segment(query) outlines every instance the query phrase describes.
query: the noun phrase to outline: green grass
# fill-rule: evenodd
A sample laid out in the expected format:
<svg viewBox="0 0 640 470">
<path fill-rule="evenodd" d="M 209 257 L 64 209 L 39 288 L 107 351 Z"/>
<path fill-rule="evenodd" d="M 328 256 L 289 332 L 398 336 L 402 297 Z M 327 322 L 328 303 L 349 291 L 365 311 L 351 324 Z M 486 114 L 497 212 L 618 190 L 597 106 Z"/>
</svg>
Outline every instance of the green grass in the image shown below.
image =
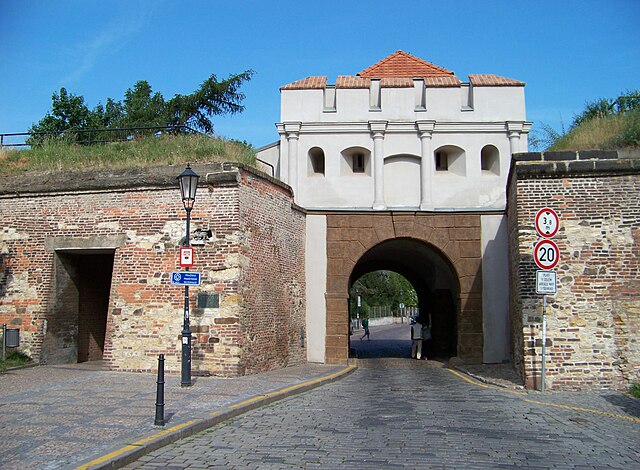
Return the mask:
<svg viewBox="0 0 640 470">
<path fill-rule="evenodd" d="M 634 383 L 630 388 L 630 394 L 634 397 L 640 399 L 640 383 Z"/>
<path fill-rule="evenodd" d="M 6 174 L 30 171 L 43 172 L 69 171 L 88 168 L 95 169 L 134 168 L 153 166 L 192 163 L 208 163 L 233 161 L 256 167 L 255 154 L 250 146 L 240 142 L 200 135 L 178 135 L 176 136 L 146 137 L 130 141 L 91 145 L 81 145 L 63 142 L 51 142 L 44 145 L 22 150 L 0 149 L 0 174 Z"/>
<path fill-rule="evenodd" d="M 11 351 L 7 351 L 5 360 L 2 360 L 0 355 L 0 372 L 5 372 L 8 368 L 19 367 L 32 363 L 32 359 L 25 354 L 18 351 L 13 350 Z"/>
<path fill-rule="evenodd" d="M 556 140 L 547 150 L 551 151 L 574 150 L 612 150 L 630 147 L 640 147 L 640 110 L 639 110 L 592 119 L 584 122 Z"/>
</svg>

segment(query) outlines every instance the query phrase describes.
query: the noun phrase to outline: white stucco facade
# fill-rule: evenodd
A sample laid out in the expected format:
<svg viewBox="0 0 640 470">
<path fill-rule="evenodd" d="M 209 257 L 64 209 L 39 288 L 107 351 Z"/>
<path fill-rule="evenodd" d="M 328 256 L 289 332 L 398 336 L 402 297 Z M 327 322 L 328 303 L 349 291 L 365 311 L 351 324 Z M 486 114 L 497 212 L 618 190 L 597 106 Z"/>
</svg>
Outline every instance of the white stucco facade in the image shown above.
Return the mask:
<svg viewBox="0 0 640 470">
<path fill-rule="evenodd" d="M 296 203 L 310 211 L 409 211 L 487 213 L 481 220 L 483 260 L 483 301 L 486 361 L 499 362 L 508 358 L 508 338 L 504 337 L 508 316 L 508 302 L 505 223 L 506 183 L 512 153 L 527 151 L 530 123 L 526 122 L 524 83 L 492 75 L 470 75 L 468 82 L 462 82 L 450 72 L 399 51 L 354 77 L 338 77 L 334 85 L 325 77 L 309 77 L 281 88 L 281 121 L 276 125 L 280 136 L 278 158 L 272 147 L 257 156 L 273 163 L 276 176 L 293 188 Z M 320 344 L 325 337 L 311 338 L 311 332 L 322 330 L 324 276 L 326 272 L 326 227 L 321 220 L 325 216 L 315 215 L 307 218 L 307 292 L 309 360 L 321 362 Z M 424 64 L 434 67 L 434 76 L 422 71 Z M 416 75 L 404 70 L 416 63 Z"/>
</svg>

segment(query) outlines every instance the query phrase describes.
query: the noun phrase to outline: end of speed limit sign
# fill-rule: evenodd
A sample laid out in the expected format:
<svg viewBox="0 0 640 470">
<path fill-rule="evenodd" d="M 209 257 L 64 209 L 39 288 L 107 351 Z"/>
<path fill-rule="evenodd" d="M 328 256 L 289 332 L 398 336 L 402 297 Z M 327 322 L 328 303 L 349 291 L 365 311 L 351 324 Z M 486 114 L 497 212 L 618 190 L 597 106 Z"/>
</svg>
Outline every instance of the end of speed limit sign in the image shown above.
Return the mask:
<svg viewBox="0 0 640 470">
<path fill-rule="evenodd" d="M 558 264 L 560 255 L 558 247 L 551 239 L 543 239 L 536 244 L 534 250 L 534 259 L 537 266 L 543 270 L 551 270 Z"/>
</svg>

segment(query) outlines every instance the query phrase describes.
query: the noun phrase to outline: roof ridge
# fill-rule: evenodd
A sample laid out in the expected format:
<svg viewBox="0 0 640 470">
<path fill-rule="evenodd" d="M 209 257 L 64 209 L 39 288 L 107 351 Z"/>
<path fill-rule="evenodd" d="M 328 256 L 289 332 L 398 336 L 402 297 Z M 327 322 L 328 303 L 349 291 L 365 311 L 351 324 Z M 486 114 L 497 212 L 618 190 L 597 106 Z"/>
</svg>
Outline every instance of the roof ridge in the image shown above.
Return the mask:
<svg viewBox="0 0 640 470">
<path fill-rule="evenodd" d="M 396 78 L 414 76 L 418 77 L 437 76 L 455 76 L 454 72 L 421 59 L 401 50 L 398 50 L 357 74 L 357 76 L 374 78 L 391 77 Z"/>
</svg>

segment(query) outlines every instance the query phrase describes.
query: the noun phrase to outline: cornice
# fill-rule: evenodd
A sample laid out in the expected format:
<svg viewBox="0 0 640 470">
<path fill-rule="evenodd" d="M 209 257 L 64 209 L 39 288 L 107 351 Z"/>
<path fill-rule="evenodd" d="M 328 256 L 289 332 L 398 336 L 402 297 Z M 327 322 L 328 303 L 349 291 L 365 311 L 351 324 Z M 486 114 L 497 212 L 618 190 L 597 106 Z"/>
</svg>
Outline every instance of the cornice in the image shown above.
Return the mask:
<svg viewBox="0 0 640 470">
<path fill-rule="evenodd" d="M 514 122 L 510 121 L 482 122 L 473 122 L 469 121 L 463 122 L 428 120 L 430 121 L 418 120 L 416 121 L 381 121 L 345 122 L 304 122 L 300 123 L 298 134 L 345 134 L 368 133 L 380 127 L 385 134 L 418 133 L 428 131 L 434 134 L 457 133 L 507 133 L 516 127 L 523 133 L 527 133 L 531 127 L 531 123 L 520 121 L 518 126 L 514 126 Z M 277 128 L 280 134 L 289 132 L 288 125 L 294 123 L 277 123 Z"/>
</svg>

